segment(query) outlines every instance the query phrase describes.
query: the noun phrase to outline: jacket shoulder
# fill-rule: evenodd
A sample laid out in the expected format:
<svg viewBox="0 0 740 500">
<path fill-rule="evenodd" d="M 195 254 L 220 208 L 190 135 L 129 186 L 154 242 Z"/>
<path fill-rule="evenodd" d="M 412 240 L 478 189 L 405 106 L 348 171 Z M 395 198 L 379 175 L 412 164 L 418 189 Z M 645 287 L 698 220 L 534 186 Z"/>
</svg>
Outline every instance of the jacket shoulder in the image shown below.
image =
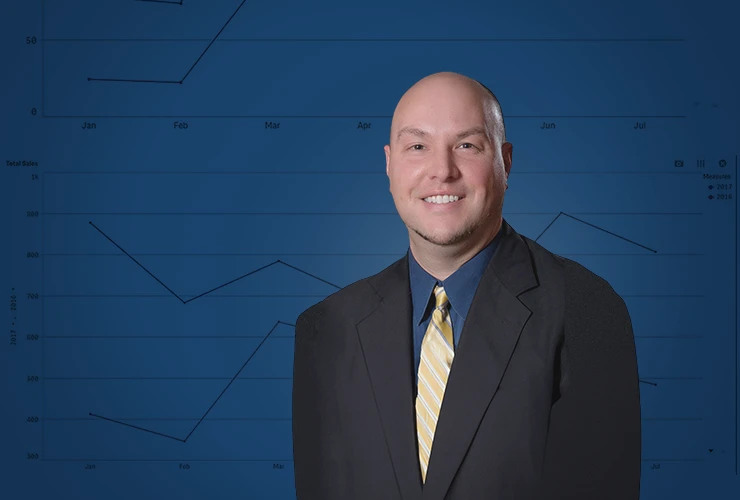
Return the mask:
<svg viewBox="0 0 740 500">
<path fill-rule="evenodd" d="M 540 277 L 549 275 L 553 279 L 560 281 L 567 302 L 571 304 L 576 303 L 586 305 L 591 305 L 600 302 L 618 306 L 624 306 L 624 301 L 618 294 L 607 280 L 578 262 L 554 253 L 528 237 L 520 235 L 530 249 L 531 257 Z"/>
<path fill-rule="evenodd" d="M 319 324 L 324 324 L 328 321 L 342 321 L 347 319 L 357 321 L 371 312 L 374 308 L 374 304 L 381 300 L 373 283 L 382 279 L 395 268 L 402 265 L 405 257 L 396 261 L 377 273 L 354 282 L 338 290 L 300 313 L 296 322 L 296 326 L 303 325 L 315 326 Z"/>
<path fill-rule="evenodd" d="M 576 261 L 553 253 L 528 238 L 524 237 L 531 249 L 533 260 L 546 263 L 542 267 L 546 269 L 545 274 L 555 271 L 561 280 L 558 287 L 562 294 L 564 323 L 570 359 L 570 363 L 580 363 L 590 359 L 596 359 L 594 351 L 635 353 L 635 346 L 631 318 L 624 300 L 606 279 Z"/>
</svg>

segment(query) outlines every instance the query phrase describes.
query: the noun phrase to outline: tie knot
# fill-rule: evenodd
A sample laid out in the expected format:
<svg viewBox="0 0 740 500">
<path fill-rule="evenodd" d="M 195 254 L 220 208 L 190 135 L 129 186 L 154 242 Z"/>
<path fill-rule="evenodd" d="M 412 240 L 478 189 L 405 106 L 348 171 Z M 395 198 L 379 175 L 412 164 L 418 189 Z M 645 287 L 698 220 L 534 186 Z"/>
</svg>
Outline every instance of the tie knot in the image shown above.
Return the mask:
<svg viewBox="0 0 740 500">
<path fill-rule="evenodd" d="M 449 302 L 447 295 L 444 289 L 441 285 L 437 285 L 434 290 L 436 307 L 437 308 L 443 311 L 447 306 Z"/>
</svg>

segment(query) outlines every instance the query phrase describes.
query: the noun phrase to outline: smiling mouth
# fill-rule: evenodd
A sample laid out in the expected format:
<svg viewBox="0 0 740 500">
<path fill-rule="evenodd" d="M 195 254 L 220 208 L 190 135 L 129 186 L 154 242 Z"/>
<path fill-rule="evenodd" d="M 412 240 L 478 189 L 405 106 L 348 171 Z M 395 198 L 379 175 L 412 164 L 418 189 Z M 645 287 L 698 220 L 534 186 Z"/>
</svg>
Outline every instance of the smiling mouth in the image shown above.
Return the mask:
<svg viewBox="0 0 740 500">
<path fill-rule="evenodd" d="M 464 197 L 444 195 L 440 196 L 432 196 L 421 199 L 426 203 L 436 205 L 441 205 L 452 204 L 464 199 Z"/>
</svg>

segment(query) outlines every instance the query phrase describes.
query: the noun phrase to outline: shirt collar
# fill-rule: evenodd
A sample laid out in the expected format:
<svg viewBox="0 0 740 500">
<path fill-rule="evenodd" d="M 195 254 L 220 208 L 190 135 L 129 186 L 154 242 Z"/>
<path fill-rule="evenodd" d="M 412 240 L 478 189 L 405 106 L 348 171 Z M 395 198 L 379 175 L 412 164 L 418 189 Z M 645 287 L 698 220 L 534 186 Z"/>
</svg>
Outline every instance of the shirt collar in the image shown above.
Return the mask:
<svg viewBox="0 0 740 500">
<path fill-rule="evenodd" d="M 484 271 L 495 251 L 502 231 L 500 230 L 488 245 L 472 258 L 465 263 L 446 279 L 439 283 L 444 287 L 452 308 L 465 320 L 474 295 Z M 414 326 L 419 325 L 425 317 L 433 290 L 438 280 L 423 269 L 414 257 L 410 247 L 408 251 L 409 261 L 409 273 L 412 298 Z"/>
</svg>

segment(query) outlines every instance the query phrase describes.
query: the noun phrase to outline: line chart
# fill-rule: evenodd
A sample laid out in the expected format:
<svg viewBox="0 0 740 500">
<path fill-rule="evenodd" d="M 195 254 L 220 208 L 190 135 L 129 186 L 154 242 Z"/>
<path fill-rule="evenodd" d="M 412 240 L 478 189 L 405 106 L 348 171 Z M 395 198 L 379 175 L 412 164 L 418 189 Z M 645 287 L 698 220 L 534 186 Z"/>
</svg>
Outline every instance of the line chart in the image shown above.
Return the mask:
<svg viewBox="0 0 740 500">
<path fill-rule="evenodd" d="M 523 36 L 516 32 L 477 37 L 468 31 L 452 30 L 443 38 L 427 28 L 392 25 L 381 37 L 366 27 L 387 24 L 387 18 L 370 11 L 361 17 L 350 16 L 338 25 L 302 3 L 289 9 L 253 2 L 250 16 L 238 15 L 245 13 L 244 0 L 226 10 L 225 4 L 192 2 L 179 8 L 174 22 L 163 9 L 155 9 L 163 21 L 138 30 L 135 14 L 117 8 L 118 23 L 109 29 L 95 27 L 107 22 L 88 13 L 85 22 L 67 30 L 52 22 L 61 15 L 53 3 L 45 7 L 48 26 L 44 35 L 44 118 L 213 118 L 288 120 L 344 119 L 377 120 L 388 118 L 395 92 L 390 80 L 378 77 L 382 72 L 381 59 L 387 67 L 402 65 L 405 50 L 436 55 L 438 65 L 454 66 L 462 49 L 471 60 L 486 58 L 493 46 L 516 46 L 516 51 L 500 50 L 501 64 L 514 64 L 522 56 L 533 64 L 519 67 L 522 80 L 531 82 L 547 79 L 553 92 L 573 86 L 573 79 L 558 77 L 576 70 L 574 61 L 587 59 L 592 71 L 579 79 L 582 105 L 565 107 L 536 98 L 522 109 L 510 109 L 507 116 L 514 120 L 655 120 L 679 125 L 689 115 L 676 107 L 673 98 L 681 92 L 675 79 L 667 78 L 669 68 L 678 62 L 688 39 L 680 36 L 646 36 L 640 34 L 605 36 Z M 615 107 L 600 91 L 608 80 L 621 83 L 625 106 Z M 624 76 L 635 72 L 662 85 L 663 92 L 657 96 Z M 643 59 L 626 57 L 637 44 L 654 63 L 645 65 Z M 369 96 L 360 107 L 353 96 L 358 94 Z M 515 92 L 517 87 L 500 86 L 500 93 Z M 629 66 L 617 73 L 614 61 Z M 202 21 L 224 16 L 218 24 Z M 337 4 L 335 15 L 348 8 Z M 341 61 L 342 72 L 337 73 L 335 61 Z"/>
<path fill-rule="evenodd" d="M 341 285 L 399 258 L 406 247 L 389 245 L 396 215 L 384 199 L 361 193 L 377 193 L 386 187 L 384 176 L 328 172 L 140 172 L 116 173 L 110 171 L 61 173 L 45 176 L 47 235 L 45 251 L 45 305 L 50 320 L 44 336 L 49 345 L 45 379 L 47 395 L 46 451 L 49 461 L 70 462 L 182 463 L 185 457 L 202 463 L 289 464 L 289 338 L 278 339 L 276 327 L 294 327 L 287 320 L 247 328 L 246 311 L 259 311 L 263 324 L 268 318 L 285 318 L 326 294 L 299 297 L 286 294 L 286 286 L 306 287 L 303 279 L 340 289 Z M 701 203 L 683 203 L 698 177 L 668 169 L 642 172 L 637 183 L 629 172 L 582 175 L 575 171 L 523 172 L 521 178 L 541 196 L 516 198 L 521 185 L 509 190 L 515 203 L 505 216 L 519 231 L 560 254 L 570 255 L 609 279 L 631 309 L 636 338 L 645 435 L 643 467 L 682 470 L 707 464 L 707 453 L 722 453 L 715 441 L 705 447 L 699 429 L 711 421 L 699 406 L 711 378 L 694 363 L 695 354 L 710 335 L 703 320 L 690 312 L 711 296 L 698 284 L 699 262 L 714 250 L 681 234 L 715 212 Z M 625 207 L 614 194 L 652 183 L 670 190 L 657 204 L 649 196 Z M 249 446 L 231 451 L 228 443 L 236 435 Z M 550 186 L 555 178 L 565 183 L 568 196 Z M 71 452 L 67 441 L 76 435 L 84 445 Z M 336 192 L 334 197 L 301 197 L 301 193 Z M 612 188 L 607 192 L 591 187 L 604 184 Z M 357 262 L 366 262 L 366 268 L 357 272 Z"/>
</svg>

